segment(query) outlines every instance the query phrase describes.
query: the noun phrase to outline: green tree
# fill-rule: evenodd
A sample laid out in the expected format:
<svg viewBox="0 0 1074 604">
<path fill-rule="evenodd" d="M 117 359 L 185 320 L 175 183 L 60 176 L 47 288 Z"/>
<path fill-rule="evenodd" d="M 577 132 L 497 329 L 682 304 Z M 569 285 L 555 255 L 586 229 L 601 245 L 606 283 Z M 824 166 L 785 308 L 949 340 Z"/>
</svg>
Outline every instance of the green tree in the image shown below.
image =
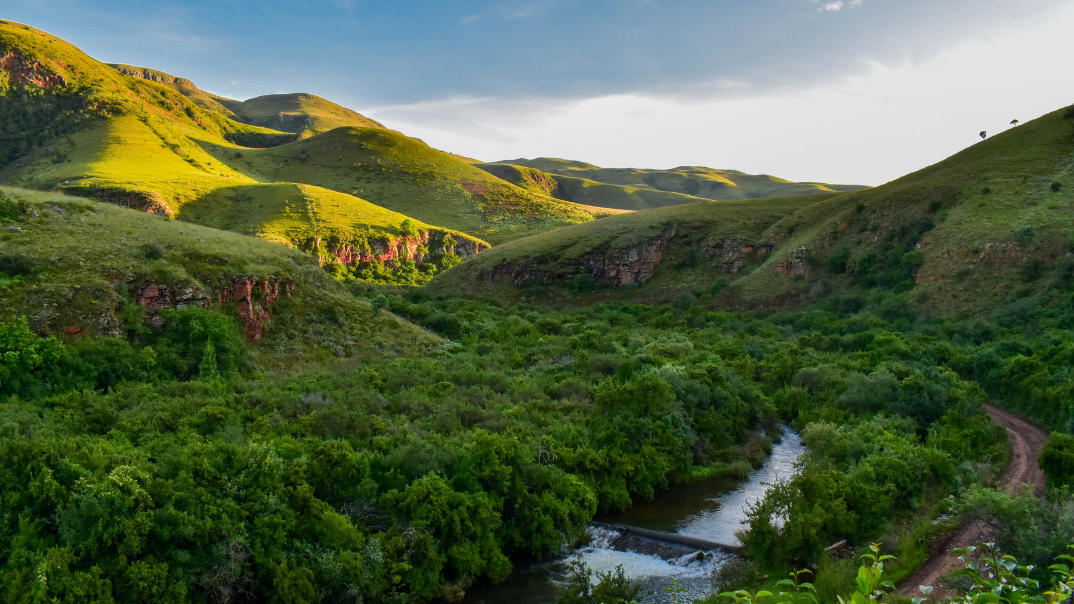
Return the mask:
<svg viewBox="0 0 1074 604">
<path fill-rule="evenodd" d="M 24 317 L 20 317 L 11 322 L 0 322 L 0 394 L 9 395 L 29 395 L 43 388 L 55 374 L 56 365 L 63 353 L 63 345 L 54 337 L 40 338 L 29 329 L 28 320 Z"/>
<path fill-rule="evenodd" d="M 401 223 L 399 229 L 400 234 L 405 237 L 412 238 L 418 237 L 419 233 L 417 226 L 409 219 L 404 219 Z"/>
</svg>

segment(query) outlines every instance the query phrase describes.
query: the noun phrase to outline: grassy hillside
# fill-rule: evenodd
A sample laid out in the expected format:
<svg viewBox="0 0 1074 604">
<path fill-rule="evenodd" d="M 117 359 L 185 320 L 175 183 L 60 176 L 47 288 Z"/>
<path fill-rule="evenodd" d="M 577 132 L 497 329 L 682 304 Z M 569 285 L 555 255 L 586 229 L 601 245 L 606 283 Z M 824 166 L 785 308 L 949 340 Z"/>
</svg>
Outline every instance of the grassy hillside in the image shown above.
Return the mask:
<svg viewBox="0 0 1074 604">
<path fill-rule="evenodd" d="M 165 310 L 199 307 L 222 313 L 252 340 L 257 340 L 257 359 L 265 368 L 300 367 L 338 357 L 349 357 L 356 360 L 415 353 L 439 345 L 440 339 L 388 314 L 374 314 L 368 303 L 349 294 L 338 282 L 327 275 L 308 254 L 251 237 L 153 216 L 145 213 L 70 196 L 0 186 L 0 321 L 27 315 L 33 330 L 72 340 L 95 335 L 128 335 L 158 324 Z M 241 289 L 250 280 L 250 306 L 244 310 Z"/>
<path fill-rule="evenodd" d="M 625 297 L 637 301 L 673 300 L 686 293 L 713 294 L 765 261 L 775 243 L 768 238 L 770 228 L 786 216 L 843 194 L 824 194 L 743 201 L 708 201 L 632 213 L 565 228 L 504 244 L 435 278 L 429 285 L 432 291 L 504 299 L 538 298 L 550 300 L 573 299 L 581 303 Z"/>
<path fill-rule="evenodd" d="M 455 250 L 461 257 L 488 247 L 475 233 L 487 234 L 496 241 L 593 218 L 594 210 L 520 190 L 452 156 L 431 149 L 423 143 L 389 131 L 355 113 L 309 95 L 277 95 L 239 103 L 204 93 L 187 80 L 146 68 L 98 63 L 62 40 L 20 24 L 0 22 L 0 48 L 14 58 L 3 63 L 0 118 L 0 184 L 40 190 L 57 190 L 215 227 L 239 229 L 310 249 L 309 241 L 328 240 L 317 212 L 283 215 L 282 190 L 331 208 L 330 246 L 350 246 L 349 252 L 320 254 L 323 260 L 344 258 L 381 259 L 390 268 L 399 266 L 390 249 L 404 245 L 406 259 L 437 264 L 453 246 L 448 238 L 460 244 Z M 239 142 L 259 147 L 295 140 L 295 135 L 245 123 L 263 119 L 291 119 L 292 130 L 330 128 L 343 123 L 370 127 L 342 129 L 270 149 L 246 148 Z M 405 216 L 384 212 L 372 204 L 394 211 L 416 210 L 409 222 L 420 230 L 405 245 L 398 238 Z M 366 169 L 358 182 L 340 167 L 380 161 L 381 170 Z M 256 204 L 257 212 L 246 212 L 248 203 Z"/>
<path fill-rule="evenodd" d="M 235 168 L 268 181 L 302 182 L 365 198 L 379 205 L 429 223 L 476 235 L 495 244 L 559 226 L 591 220 L 594 216 L 613 213 L 607 209 L 587 207 L 555 199 L 540 193 L 521 189 L 450 155 L 431 148 L 423 142 L 394 131 L 377 129 L 341 128 L 286 145 L 266 149 L 242 151 L 243 157 L 234 161 L 227 158 L 227 148 L 223 157 Z"/>
<path fill-rule="evenodd" d="M 636 210 L 691 203 L 704 199 L 719 200 L 742 199 L 860 190 L 868 187 L 853 185 L 832 185 L 811 182 L 797 183 L 766 175 L 750 175 L 734 170 L 718 170 L 704 167 L 686 166 L 668 170 L 601 168 L 589 163 L 553 158 L 538 158 L 534 160 L 520 159 L 480 165 L 485 169 L 513 183 L 553 181 L 546 189 L 559 198 L 589 205 Z"/>
<path fill-rule="evenodd" d="M 107 64 L 125 75 L 161 83 L 191 99 L 200 106 L 223 114 L 237 121 L 278 131 L 306 136 L 344 126 L 364 128 L 383 128 L 383 125 L 358 113 L 315 95 L 303 93 L 265 95 L 242 101 L 233 100 L 203 91 L 189 80 L 154 69 L 123 64 Z"/>
<path fill-rule="evenodd" d="M 341 127 L 376 128 L 385 128 L 382 124 L 341 106 L 315 95 L 304 93 L 290 93 L 259 96 L 245 101 L 220 100 L 220 102 L 235 114 L 238 120 L 247 123 L 285 132 L 313 134 Z"/>
<path fill-rule="evenodd" d="M 192 81 L 157 70 L 148 68 L 124 64 L 109 64 L 107 65 L 126 75 L 159 83 L 164 85 L 187 97 L 203 108 L 220 113 L 232 118 L 236 116 L 220 101 L 235 102 L 201 90 Z"/>
<path fill-rule="evenodd" d="M 993 308 L 1041 303 L 1040 296 L 1064 295 L 1074 276 L 1074 217 L 1074 112 L 1065 108 L 981 142 L 944 161 L 877 188 L 854 192 L 761 200 L 701 203 L 642 212 L 563 229 L 503 246 L 490 255 L 464 263 L 432 282 L 436 290 L 506 296 L 575 296 L 579 301 L 606 298 L 668 300 L 683 296 L 706 298 L 710 305 L 726 308 L 750 308 L 795 305 L 836 294 L 854 307 L 877 290 L 905 294 L 909 302 L 938 313 L 970 313 Z M 551 294 L 535 287 L 515 288 L 522 283 L 558 285 Z"/>
</svg>

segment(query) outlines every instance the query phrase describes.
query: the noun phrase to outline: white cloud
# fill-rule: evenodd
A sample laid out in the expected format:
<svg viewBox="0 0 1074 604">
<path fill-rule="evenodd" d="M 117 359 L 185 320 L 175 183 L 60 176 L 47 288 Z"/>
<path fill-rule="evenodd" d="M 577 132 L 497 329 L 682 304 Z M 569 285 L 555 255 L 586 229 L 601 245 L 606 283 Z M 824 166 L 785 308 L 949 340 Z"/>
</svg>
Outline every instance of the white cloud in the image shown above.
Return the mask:
<svg viewBox="0 0 1074 604">
<path fill-rule="evenodd" d="M 853 8 L 862 6 L 862 0 L 852 0 L 848 3 L 844 4 L 843 0 L 835 0 L 833 1 L 825 2 L 817 8 L 817 12 L 833 12 L 841 10 L 845 6 Z M 820 1 L 818 0 L 810 0 L 815 3 Z"/>
<path fill-rule="evenodd" d="M 929 165 L 979 141 L 978 132 L 998 133 L 1010 127 L 1011 119 L 1026 121 L 1072 102 L 1074 94 L 1070 79 L 1055 75 L 1064 73 L 1066 57 L 1074 55 L 1074 6 L 1049 15 L 1044 22 L 949 50 L 927 62 L 896 67 L 874 65 L 867 75 L 807 89 L 784 90 L 752 96 L 727 96 L 727 86 L 715 86 L 709 97 L 663 97 L 632 94 L 570 100 L 532 98 L 454 98 L 418 104 L 373 108 L 368 115 L 441 149 L 490 161 L 520 157 L 553 156 L 583 160 L 610 167 L 671 167 L 679 165 L 701 165 L 777 175 L 795 180 L 879 184 Z"/>
</svg>

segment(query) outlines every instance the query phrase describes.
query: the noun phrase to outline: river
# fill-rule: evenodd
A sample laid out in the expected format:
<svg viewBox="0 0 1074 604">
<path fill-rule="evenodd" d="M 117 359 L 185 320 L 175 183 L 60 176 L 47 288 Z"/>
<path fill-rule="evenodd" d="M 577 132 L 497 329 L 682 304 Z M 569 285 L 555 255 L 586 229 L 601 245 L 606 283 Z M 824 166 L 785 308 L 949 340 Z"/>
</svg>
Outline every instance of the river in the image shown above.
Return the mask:
<svg viewBox="0 0 1074 604">
<path fill-rule="evenodd" d="M 465 604 L 554 604 L 554 582 L 562 578 L 565 562 L 582 559 L 593 571 L 610 572 L 621 564 L 626 575 L 643 585 L 642 602 L 661 604 L 672 601 L 664 591 L 673 586 L 673 578 L 687 591 L 682 599 L 687 602 L 713 593 L 712 574 L 733 555 L 715 551 L 699 558 L 696 551 L 660 556 L 621 550 L 615 543 L 621 533 L 603 526 L 589 526 L 589 544 L 569 551 L 553 559 L 519 566 L 508 580 L 496 586 L 475 586 L 466 594 Z M 605 523 L 626 525 L 700 538 L 721 543 L 740 544 L 734 533 L 742 529 L 747 506 L 763 497 L 769 483 L 792 477 L 795 463 L 805 450 L 798 435 L 786 429 L 781 443 L 775 444 L 764 466 L 742 480 L 719 478 L 675 486 L 658 494 L 654 501 L 637 503 L 622 513 L 602 516 L 596 519 Z"/>
</svg>

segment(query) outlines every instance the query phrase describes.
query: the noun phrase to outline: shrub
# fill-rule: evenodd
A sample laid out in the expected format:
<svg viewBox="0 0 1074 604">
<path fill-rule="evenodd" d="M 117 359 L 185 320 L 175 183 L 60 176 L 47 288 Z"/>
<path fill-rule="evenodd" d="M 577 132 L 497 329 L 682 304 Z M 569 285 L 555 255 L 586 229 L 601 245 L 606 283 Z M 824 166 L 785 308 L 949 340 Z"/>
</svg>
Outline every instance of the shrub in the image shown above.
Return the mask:
<svg viewBox="0 0 1074 604">
<path fill-rule="evenodd" d="M 414 238 L 418 236 L 419 232 L 415 224 L 409 219 L 404 219 L 400 225 L 399 230 L 400 234 L 405 237 Z"/>
<path fill-rule="evenodd" d="M 1074 486 L 1074 436 L 1057 432 L 1053 432 L 1050 439 L 1041 450 L 1039 461 L 1040 466 L 1044 472 L 1048 486 L 1054 488 L 1069 485 Z"/>
<path fill-rule="evenodd" d="M 829 272 L 840 274 L 846 272 L 848 263 L 851 257 L 851 252 L 846 249 L 842 249 L 835 252 L 828 258 L 827 265 Z"/>
<path fill-rule="evenodd" d="M 0 395 L 31 395 L 44 389 L 50 381 L 58 377 L 56 372 L 57 364 L 63 353 L 63 345 L 53 337 L 41 338 L 29 330 L 28 320 L 24 317 L 10 322 L 0 322 Z"/>
<path fill-rule="evenodd" d="M 615 570 L 608 573 L 596 572 L 597 582 L 593 581 L 593 572 L 584 561 L 575 560 L 567 563 L 567 576 L 563 583 L 556 587 L 555 604 L 611 604 L 635 602 L 641 591 L 641 585 L 626 578 L 622 565 L 618 565 Z"/>
</svg>

